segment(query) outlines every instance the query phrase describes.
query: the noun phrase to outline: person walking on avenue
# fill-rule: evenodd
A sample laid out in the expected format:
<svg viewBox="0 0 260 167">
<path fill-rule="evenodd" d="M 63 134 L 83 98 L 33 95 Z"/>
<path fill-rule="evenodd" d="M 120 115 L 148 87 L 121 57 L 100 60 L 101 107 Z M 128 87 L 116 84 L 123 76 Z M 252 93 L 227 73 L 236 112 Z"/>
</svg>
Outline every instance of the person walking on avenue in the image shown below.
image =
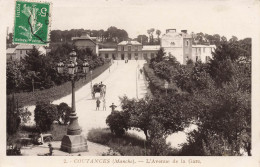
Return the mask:
<svg viewBox="0 0 260 167">
<path fill-rule="evenodd" d="M 117 106 L 116 105 L 115 106 L 113 102 L 112 105 L 109 107 L 112 109 L 112 113 L 114 111 Z"/>
<path fill-rule="evenodd" d="M 103 110 L 107 111 L 106 110 L 106 100 L 107 99 L 103 98 Z"/>
<path fill-rule="evenodd" d="M 99 99 L 99 97 L 96 102 L 96 110 L 99 110 L 100 104 L 101 103 Z"/>
</svg>

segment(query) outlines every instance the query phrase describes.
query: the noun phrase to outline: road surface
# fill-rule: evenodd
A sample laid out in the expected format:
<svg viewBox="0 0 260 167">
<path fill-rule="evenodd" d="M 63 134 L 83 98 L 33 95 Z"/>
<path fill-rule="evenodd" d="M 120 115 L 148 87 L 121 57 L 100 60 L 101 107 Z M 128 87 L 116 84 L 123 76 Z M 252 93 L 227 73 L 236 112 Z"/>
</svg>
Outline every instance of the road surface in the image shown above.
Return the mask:
<svg viewBox="0 0 260 167">
<path fill-rule="evenodd" d="M 110 70 L 108 69 L 99 76 L 92 81 L 92 84 L 97 83 L 103 82 L 106 86 L 106 111 L 103 111 L 103 105 L 101 100 L 100 110 L 96 112 L 96 100 L 92 100 L 91 94 L 90 83 L 87 84 L 80 89 L 75 92 L 76 112 L 79 118 L 79 124 L 82 128 L 83 134 L 87 134 L 90 129 L 95 128 L 103 128 L 107 127 L 105 121 L 107 117 L 111 112 L 111 108 L 108 107 L 113 103 L 118 107 L 116 109 L 120 110 L 121 109 L 119 97 L 126 95 L 130 98 L 140 98 L 144 97 L 149 90 L 147 90 L 147 84 L 144 78 L 144 74 L 140 75 L 139 68 L 142 68 L 145 61 L 138 60 L 140 61 L 131 60 L 126 63 L 123 61 L 114 61 L 114 63 L 111 67 Z M 172 135 L 167 138 L 167 142 L 171 142 L 171 146 L 179 148 L 178 144 L 180 144 L 186 141 L 186 135 L 183 131 Z M 71 94 L 60 99 L 53 102 L 55 104 L 61 104 L 59 103 L 64 102 L 71 106 Z M 134 133 L 144 138 L 144 133 L 131 130 L 130 133 Z M 35 106 L 30 106 L 28 109 L 33 112 Z M 99 98 L 99 93 L 96 93 L 96 98 Z M 31 119 L 33 121 L 33 115 Z M 187 131 L 188 129 L 184 130 Z"/>
</svg>

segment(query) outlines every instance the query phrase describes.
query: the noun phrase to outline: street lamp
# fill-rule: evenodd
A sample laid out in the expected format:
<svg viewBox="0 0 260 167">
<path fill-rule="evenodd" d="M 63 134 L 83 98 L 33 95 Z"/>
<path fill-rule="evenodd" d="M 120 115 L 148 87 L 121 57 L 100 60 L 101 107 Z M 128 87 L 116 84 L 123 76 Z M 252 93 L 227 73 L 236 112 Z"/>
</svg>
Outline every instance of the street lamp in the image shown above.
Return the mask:
<svg viewBox="0 0 260 167">
<path fill-rule="evenodd" d="M 78 116 L 76 115 L 75 98 L 75 82 L 74 78 L 76 73 L 78 72 L 78 68 L 76 60 L 77 60 L 77 55 L 75 51 L 73 50 L 70 54 L 70 62 L 71 63 L 67 64 L 68 72 L 70 74 L 72 86 L 72 110 L 69 117 L 70 118 L 70 122 L 67 131 L 67 135 L 64 136 L 62 140 L 61 146 L 61 150 L 67 152 L 73 152 L 88 151 L 87 140 L 83 135 L 81 135 L 82 130 L 78 123 Z M 57 65 L 57 69 L 58 73 L 63 73 L 64 71 L 65 64 L 63 62 L 59 62 Z M 84 65 L 83 68 L 83 72 L 85 72 L 84 69 Z"/>
</svg>

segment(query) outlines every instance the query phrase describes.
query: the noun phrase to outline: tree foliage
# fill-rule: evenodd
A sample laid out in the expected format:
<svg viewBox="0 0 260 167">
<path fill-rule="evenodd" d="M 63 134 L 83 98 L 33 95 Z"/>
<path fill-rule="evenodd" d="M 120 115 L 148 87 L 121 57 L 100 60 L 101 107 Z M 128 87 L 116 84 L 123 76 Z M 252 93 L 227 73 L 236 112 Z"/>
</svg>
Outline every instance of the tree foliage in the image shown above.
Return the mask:
<svg viewBox="0 0 260 167">
<path fill-rule="evenodd" d="M 43 132 L 47 131 L 51 129 L 51 126 L 54 120 L 57 120 L 58 112 L 56 105 L 49 103 L 51 102 L 44 101 L 40 101 L 36 103 L 36 107 L 34 111 L 34 118 L 36 125 L 36 126 L 39 130 Z"/>
<path fill-rule="evenodd" d="M 72 37 L 79 37 L 84 33 L 82 32 L 86 32 L 88 33 L 90 37 L 97 37 L 97 41 L 98 40 L 101 42 L 115 42 L 117 43 L 128 39 L 128 33 L 123 29 L 118 29 L 118 28 L 114 26 L 110 26 L 105 32 L 103 29 L 98 30 L 80 29 L 75 29 L 60 31 L 62 30 L 52 30 L 51 32 L 50 39 L 51 37 L 51 42 L 70 42 L 72 41 Z"/>
<path fill-rule="evenodd" d="M 123 113 L 118 111 L 112 111 L 112 113 L 107 117 L 106 122 L 108 126 L 109 126 L 112 133 L 120 137 L 120 136 L 124 135 L 126 130 L 128 129 L 127 122 L 125 119 L 125 117 Z"/>
<path fill-rule="evenodd" d="M 69 123 L 70 119 L 69 117 L 71 112 L 72 112 L 72 108 L 67 105 L 69 104 L 67 104 L 63 102 L 64 103 L 59 103 L 61 104 L 57 105 L 58 116 L 57 119 L 59 123 L 64 124 L 65 124 L 65 125 Z"/>
</svg>

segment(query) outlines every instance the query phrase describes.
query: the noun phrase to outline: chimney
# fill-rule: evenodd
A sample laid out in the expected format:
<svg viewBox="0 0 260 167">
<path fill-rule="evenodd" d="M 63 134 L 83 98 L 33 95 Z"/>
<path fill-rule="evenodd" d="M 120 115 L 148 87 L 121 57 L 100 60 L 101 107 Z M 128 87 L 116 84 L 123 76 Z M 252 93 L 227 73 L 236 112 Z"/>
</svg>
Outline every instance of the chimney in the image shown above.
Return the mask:
<svg viewBox="0 0 260 167">
<path fill-rule="evenodd" d="M 181 30 L 181 32 L 187 34 L 187 30 Z"/>
</svg>

